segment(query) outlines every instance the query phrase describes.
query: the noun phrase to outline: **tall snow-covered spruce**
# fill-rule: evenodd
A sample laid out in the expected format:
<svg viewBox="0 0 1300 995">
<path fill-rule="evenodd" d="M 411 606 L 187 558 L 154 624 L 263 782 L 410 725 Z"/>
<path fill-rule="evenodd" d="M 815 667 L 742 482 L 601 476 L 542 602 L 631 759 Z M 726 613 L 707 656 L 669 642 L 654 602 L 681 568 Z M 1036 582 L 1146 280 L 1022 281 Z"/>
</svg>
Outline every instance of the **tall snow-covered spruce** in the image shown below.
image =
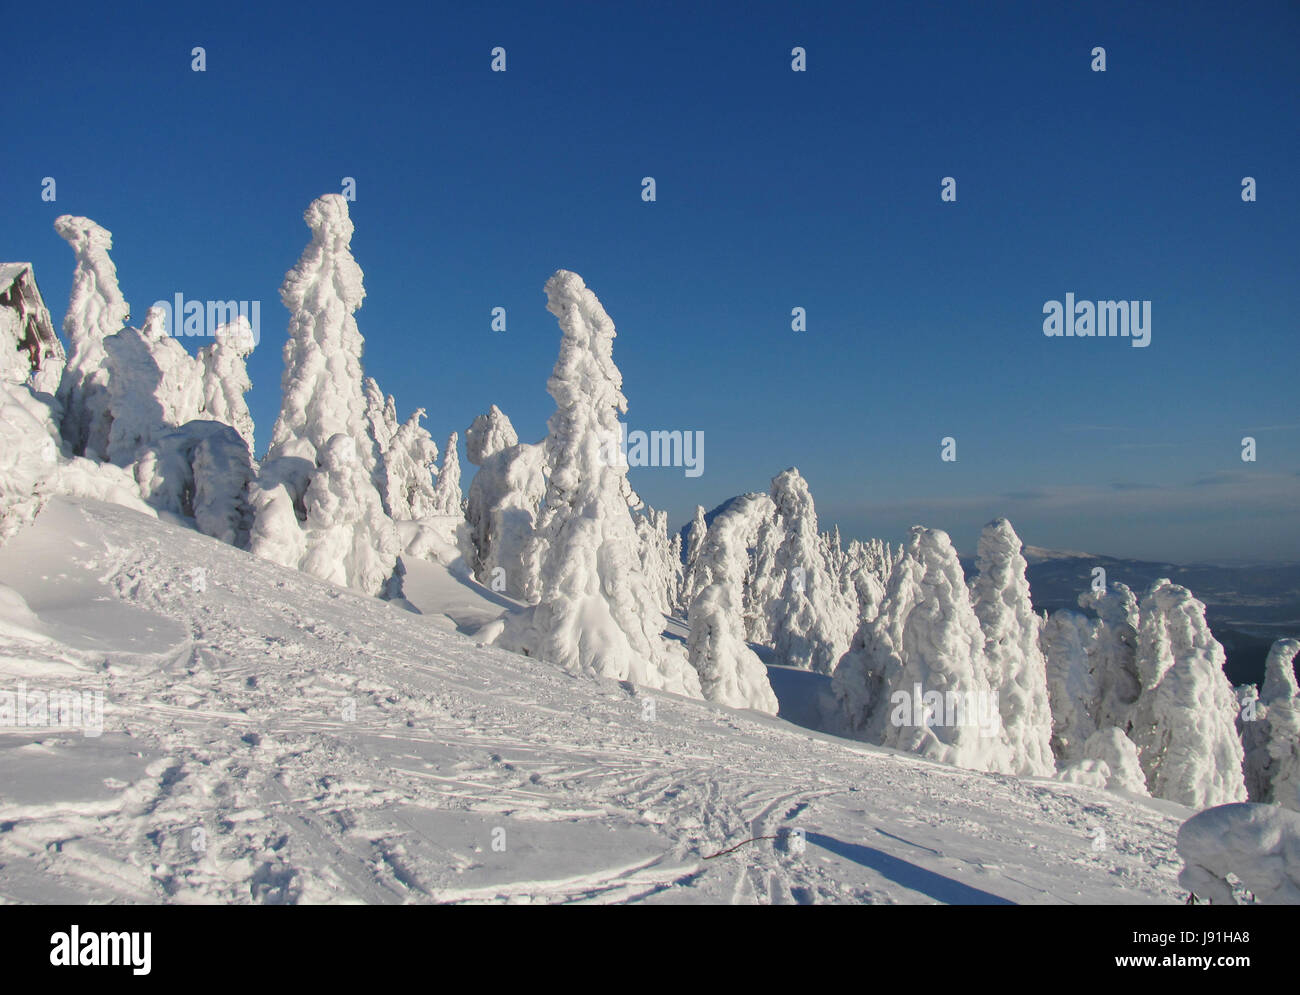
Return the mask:
<svg viewBox="0 0 1300 995">
<path fill-rule="evenodd" d="M 560 270 L 546 284 L 549 311 L 558 319 L 562 334 L 560 353 L 547 387 L 557 406 L 549 421 L 545 455 L 550 472 L 537 531 L 541 567 L 539 601 L 530 611 L 511 617 L 500 637 L 501 644 L 562 666 L 701 698 L 700 680 L 680 646 L 662 637 L 664 618 L 656 608 L 658 597 L 642 570 L 630 504 L 634 503 L 624 460 L 610 458 L 619 434 L 619 416 L 627 411 L 620 373 L 612 358 L 615 326 L 594 294 L 576 273 Z"/>
<path fill-rule="evenodd" d="M 120 331 L 129 319 L 129 307 L 119 288 L 116 269 L 107 251 L 112 247 L 112 233 L 88 218 L 64 215 L 55 220 L 54 229 L 72 248 L 77 259 L 69 305 L 63 324 L 69 352 L 57 395 L 63 409 L 62 432 L 74 455 L 107 461 L 112 417 L 107 383 L 109 374 L 103 339 Z"/>
<path fill-rule="evenodd" d="M 766 495 L 753 493 L 730 502 L 708 528 L 696 555 L 695 576 L 700 586 L 690 605 L 689 660 L 699 675 L 704 696 L 710 701 L 776 714 L 779 704 L 768 680 L 766 667 L 746 642 L 743 615 L 743 585 L 748 559 L 748 546 L 754 541 L 759 525 L 770 512 L 771 499 Z"/>
<path fill-rule="evenodd" d="M 828 563 L 826 546 L 819 535 L 816 512 L 810 489 L 796 468 L 787 469 L 772 480 L 770 494 L 779 520 L 784 524 L 785 535 L 777 551 L 775 567 L 779 577 L 780 594 L 767 600 L 768 626 L 777 660 L 785 665 L 830 674 L 849 645 L 857 619 L 856 602 L 851 606 L 841 595 L 837 571 Z"/>
<path fill-rule="evenodd" d="M 1038 643 L 1041 623 L 1032 606 L 1021 542 L 1008 520 L 999 518 L 982 529 L 977 551 L 978 576 L 972 587 L 973 607 L 985 636 L 985 648 L 991 689 L 997 693 L 1004 736 L 1010 751 L 1014 773 L 1025 775 L 1051 775 L 1056 768 L 1051 748 L 1052 718 L 1048 702 L 1046 664 Z"/>
<path fill-rule="evenodd" d="M 297 265 L 285 277 L 280 296 L 290 314 L 289 337 L 284 350 L 283 399 L 268 455 L 250 492 L 254 515 L 250 546 L 258 555 L 370 594 L 384 593 L 394 579 L 400 543 L 394 523 L 386 513 L 373 477 L 377 457 L 368 424 L 361 361 L 363 342 L 354 314 L 364 300 L 363 274 L 349 251 L 353 228 L 345 199 L 330 193 L 314 201 L 303 216 L 313 235 Z"/>
<path fill-rule="evenodd" d="M 1215 640 L 1205 620 L 1205 607 L 1185 588 L 1164 579 L 1155 582 L 1141 602 L 1137 661 L 1142 689 L 1133 711 L 1132 734 L 1151 795 L 1196 808 L 1246 800 L 1242 744 L 1235 729 L 1236 697 L 1223 670 L 1225 658 L 1222 646 Z"/>
<path fill-rule="evenodd" d="M 443 464 L 439 471 L 432 498 L 433 506 L 432 514 L 459 517 L 462 513 L 463 497 L 460 482 L 460 470 L 458 448 L 458 433 L 452 432 L 447 441 L 443 456 Z"/>
<path fill-rule="evenodd" d="M 233 321 L 214 329 L 212 344 L 199 350 L 198 359 L 202 369 L 202 417 L 232 426 L 246 442 L 250 454 L 255 455 L 254 423 L 244 398 L 252 386 L 245 363 L 255 345 L 255 334 L 247 318 L 241 315 Z"/>
</svg>

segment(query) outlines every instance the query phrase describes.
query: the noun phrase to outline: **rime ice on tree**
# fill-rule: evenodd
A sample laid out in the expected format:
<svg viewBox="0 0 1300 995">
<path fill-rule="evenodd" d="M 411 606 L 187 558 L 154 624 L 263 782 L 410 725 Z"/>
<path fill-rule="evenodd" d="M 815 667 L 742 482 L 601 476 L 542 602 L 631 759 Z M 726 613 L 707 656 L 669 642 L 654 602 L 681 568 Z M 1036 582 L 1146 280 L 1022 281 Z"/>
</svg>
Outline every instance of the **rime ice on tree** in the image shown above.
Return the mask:
<svg viewBox="0 0 1300 995">
<path fill-rule="evenodd" d="M 77 259 L 68 311 L 62 324 L 69 348 L 68 360 L 58 390 L 58 399 L 63 408 L 63 434 L 74 454 L 102 460 L 108 459 L 111 422 L 110 403 L 107 386 L 108 375 L 103 340 L 122 329 L 129 317 L 129 307 L 118 286 L 116 269 L 107 251 L 113 246 L 111 233 L 88 218 L 64 215 L 55 220 L 55 230 L 72 248 Z"/>
<path fill-rule="evenodd" d="M 363 343 L 354 315 L 364 299 L 362 272 L 349 251 L 353 227 L 344 198 L 332 193 L 314 201 L 303 216 L 313 235 L 297 265 L 285 277 L 280 297 L 290 312 L 289 337 L 284 349 L 283 400 L 269 452 L 250 497 L 255 513 L 250 547 L 256 554 L 371 594 L 382 594 L 393 578 L 400 545 L 393 521 L 386 515 L 374 478 L 376 455 L 369 429 L 361 363 Z"/>
<path fill-rule="evenodd" d="M 562 333 L 560 352 L 547 388 L 556 403 L 545 446 L 550 473 L 538 530 L 541 543 L 540 600 L 527 614 L 509 619 L 501 643 L 566 667 L 697 697 L 701 695 L 699 680 L 682 651 L 662 638 L 663 616 L 655 609 L 656 597 L 640 566 L 624 463 L 606 458 L 607 441 L 618 436 L 618 416 L 626 411 L 621 375 L 611 357 L 615 328 L 599 301 L 577 274 L 561 270 L 547 282 L 548 309 L 557 317 Z"/>
</svg>

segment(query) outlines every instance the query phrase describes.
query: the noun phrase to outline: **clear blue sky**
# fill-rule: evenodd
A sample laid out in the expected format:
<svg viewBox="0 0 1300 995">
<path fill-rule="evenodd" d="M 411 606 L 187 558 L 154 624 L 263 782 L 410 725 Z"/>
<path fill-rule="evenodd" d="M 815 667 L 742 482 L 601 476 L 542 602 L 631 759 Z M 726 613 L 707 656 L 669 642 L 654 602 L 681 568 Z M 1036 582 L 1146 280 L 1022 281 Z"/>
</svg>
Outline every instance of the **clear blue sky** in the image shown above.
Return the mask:
<svg viewBox="0 0 1300 995">
<path fill-rule="evenodd" d="M 914 522 L 944 528 L 968 551 L 982 522 L 1006 513 L 1029 544 L 1160 559 L 1300 559 L 1300 414 L 1296 410 L 1300 240 L 1300 6 L 1294 3 L 1123 3 L 312 4 L 302 16 L 265 2 L 179 13 L 170 6 L 49 3 L 12 23 L 1 73 L 10 113 L 0 172 L 0 259 L 31 260 L 57 323 L 66 307 L 73 257 L 51 228 L 58 213 L 86 214 L 112 230 L 121 285 L 137 319 L 158 298 L 262 300 L 262 344 L 251 359 L 251 405 L 263 446 L 276 416 L 286 315 L 277 288 L 309 238 L 300 216 L 311 199 L 356 177 L 354 253 L 366 274 L 366 367 L 405 412 L 422 405 L 438 444 L 495 402 L 528 440 L 541 439 L 552 404 L 544 389 L 559 339 L 541 287 L 557 267 L 580 272 L 614 317 L 632 428 L 703 430 L 706 471 L 634 470 L 633 485 L 676 523 L 795 464 L 810 481 L 824 523 L 897 541 Z M 1042 305 L 1065 296 L 1152 300 L 1153 344 L 1043 337 Z M 958 202 L 940 203 L 941 177 L 956 177 Z M 941 437 L 957 438 L 957 463 L 939 461 Z M 491 48 L 507 48 L 507 73 L 489 72 Z M 1257 437 L 1259 461 L 1241 462 L 1240 439 Z M 793 306 L 807 308 L 809 332 L 790 331 Z M 490 331 L 490 310 L 507 307 L 508 332 Z M 790 71 L 793 46 L 807 48 L 808 72 Z M 1240 182 L 1256 177 L 1259 202 L 1243 204 Z M 642 202 L 640 179 L 656 177 L 658 202 Z M 57 203 L 40 200 L 42 177 L 57 178 Z M 1090 71 L 1090 51 L 1105 46 L 1107 72 Z M 206 48 L 207 72 L 190 71 L 193 46 Z"/>
</svg>

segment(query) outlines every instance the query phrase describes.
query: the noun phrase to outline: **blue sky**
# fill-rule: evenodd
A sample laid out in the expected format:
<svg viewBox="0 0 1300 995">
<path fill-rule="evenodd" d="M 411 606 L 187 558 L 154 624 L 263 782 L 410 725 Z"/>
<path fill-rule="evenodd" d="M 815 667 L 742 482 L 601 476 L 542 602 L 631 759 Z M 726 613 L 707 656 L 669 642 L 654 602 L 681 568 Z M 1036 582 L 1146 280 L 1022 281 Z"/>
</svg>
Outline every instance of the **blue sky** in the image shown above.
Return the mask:
<svg viewBox="0 0 1300 995">
<path fill-rule="evenodd" d="M 422 405 L 438 444 L 496 402 L 528 440 L 541 439 L 552 404 L 544 389 L 559 338 L 541 286 L 561 266 L 581 273 L 615 320 L 631 428 L 704 431 L 705 473 L 636 469 L 633 485 L 677 523 L 796 464 L 810 481 L 825 526 L 897 541 L 914 522 L 947 529 L 965 551 L 989 517 L 1007 514 L 1029 544 L 1159 559 L 1300 559 L 1300 413 L 1296 413 L 1300 7 L 1294 4 L 630 4 L 314 5 L 302 16 L 268 3 L 203 10 L 49 3 L 9 46 L 2 74 L 12 122 L 0 166 L 0 258 L 31 261 L 57 323 L 66 307 L 73 257 L 51 228 L 57 214 L 86 214 L 113 231 L 120 282 L 137 318 L 157 298 L 262 300 L 262 343 L 249 362 L 260 447 L 267 442 L 279 403 L 280 349 L 288 322 L 277 289 L 309 237 L 300 215 L 312 199 L 356 177 L 354 253 L 366 274 L 366 368 L 405 412 Z M 1152 300 L 1152 343 L 1044 337 L 1042 305 L 1065 296 Z M 1258 203 L 1241 202 L 1241 177 L 1257 178 Z M 940 203 L 941 177 L 957 179 L 957 202 Z M 507 49 L 507 73 L 489 71 L 492 47 Z M 942 437 L 957 438 L 957 462 L 939 461 Z M 1241 462 L 1242 436 L 1257 438 L 1258 461 Z M 508 332 L 490 331 L 494 306 L 507 307 Z M 807 308 L 808 332 L 790 330 L 792 307 Z M 791 72 L 792 47 L 807 49 L 808 72 Z M 641 177 L 656 177 L 658 201 L 641 201 Z M 1107 72 L 1090 71 L 1091 49 L 1106 47 Z M 40 200 L 42 177 L 57 179 L 57 202 Z M 206 48 L 207 72 L 190 71 L 193 46 Z"/>
</svg>

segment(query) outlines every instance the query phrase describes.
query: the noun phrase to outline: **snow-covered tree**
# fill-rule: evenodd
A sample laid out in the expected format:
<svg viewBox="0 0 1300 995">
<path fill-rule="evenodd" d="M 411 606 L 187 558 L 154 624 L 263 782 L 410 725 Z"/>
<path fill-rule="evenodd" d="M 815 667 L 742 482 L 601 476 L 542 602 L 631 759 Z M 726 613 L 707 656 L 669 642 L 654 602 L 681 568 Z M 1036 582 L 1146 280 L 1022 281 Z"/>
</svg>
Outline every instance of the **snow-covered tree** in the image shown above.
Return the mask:
<svg viewBox="0 0 1300 995">
<path fill-rule="evenodd" d="M 676 576 L 671 560 L 671 547 L 668 539 L 667 513 L 658 511 L 647 505 L 634 518 L 642 569 L 656 597 L 655 608 L 666 615 L 671 614 L 677 595 L 674 585 Z"/>
<path fill-rule="evenodd" d="M 379 493 L 386 513 L 393 517 L 393 512 L 390 502 L 390 485 L 385 455 L 398 428 L 395 403 L 392 396 L 385 397 L 376 380 L 372 376 L 363 379 L 363 391 L 365 402 L 365 421 L 369 437 L 373 463 L 372 480 Z"/>
<path fill-rule="evenodd" d="M 689 659 L 698 674 L 705 699 L 736 707 L 746 707 L 776 715 L 779 705 L 769 683 L 765 666 L 745 641 L 742 594 L 750 544 L 755 538 L 756 527 L 770 511 L 771 498 L 757 493 L 733 501 L 713 520 L 697 553 L 696 576 L 701 586 L 690 606 Z"/>
<path fill-rule="evenodd" d="M 566 667 L 700 697 L 699 679 L 680 647 L 662 638 L 663 616 L 654 609 L 655 597 L 640 565 L 629 500 L 625 461 L 610 458 L 609 440 L 619 438 L 618 416 L 626 412 L 621 376 L 612 358 L 615 327 L 598 300 L 578 275 L 561 269 L 547 283 L 548 309 L 557 317 L 562 333 L 560 353 L 547 387 L 557 406 L 548 423 L 546 454 L 550 471 L 539 526 L 543 551 L 540 600 L 529 612 L 511 617 L 501 638 L 502 644 Z"/>
<path fill-rule="evenodd" d="M 362 272 L 349 251 L 353 228 L 345 199 L 330 193 L 314 201 L 303 216 L 313 235 L 297 265 L 286 275 L 280 297 L 291 314 L 282 383 L 283 399 L 268 455 L 250 492 L 254 515 L 250 547 L 258 555 L 373 594 L 385 592 L 395 572 L 400 545 L 394 523 L 386 514 L 372 475 L 377 461 L 368 421 L 361 365 L 363 341 L 354 316 L 364 298 Z"/>
<path fill-rule="evenodd" d="M 1105 789 L 1123 791 L 1142 796 L 1149 796 L 1136 747 L 1120 729 L 1110 726 L 1093 733 L 1083 744 L 1081 759 L 1063 768 L 1058 776 L 1062 781 L 1089 785 Z"/>
<path fill-rule="evenodd" d="M 527 555 L 541 503 L 545 494 L 544 450 L 541 445 L 520 444 L 510 419 L 494 405 L 487 414 L 478 416 L 466 431 L 467 460 L 478 468 L 470 483 L 466 507 L 465 557 L 477 581 L 520 600 L 536 600 L 539 577 L 530 571 Z"/>
<path fill-rule="evenodd" d="M 27 384 L 0 380 L 0 544 L 33 520 L 49 496 L 52 483 L 57 477 L 59 450 L 58 430 L 50 406 L 42 401 Z"/>
<path fill-rule="evenodd" d="M 776 556 L 776 568 L 781 578 L 781 595 L 768 603 L 769 627 L 777 660 L 785 665 L 830 674 L 847 648 L 852 635 L 856 613 L 842 600 L 837 576 L 833 575 L 826 557 L 826 547 L 818 533 L 815 507 L 807 484 L 794 467 L 778 475 L 772 482 L 771 495 L 777 514 L 785 529 L 785 534 Z"/>
<path fill-rule="evenodd" d="M 142 329 L 128 327 L 102 340 L 108 377 L 106 381 L 111 419 L 108 442 L 107 458 L 120 466 L 130 465 L 161 435 L 199 417 L 203 400 L 202 365 L 166 330 L 164 310 L 154 307 L 149 310 Z"/>
<path fill-rule="evenodd" d="M 54 229 L 74 250 L 76 262 L 69 305 L 63 324 L 69 352 L 57 394 L 63 413 L 62 434 L 74 454 L 101 460 L 107 460 L 112 417 L 107 383 L 109 374 L 102 340 L 122 329 L 129 318 L 129 307 L 119 288 L 115 267 L 108 253 L 112 246 L 112 234 L 88 218 L 64 215 L 55 220 Z"/>
<path fill-rule="evenodd" d="M 1115 582 L 1108 585 L 1103 592 L 1090 590 L 1078 596 L 1079 605 L 1096 613 L 1097 619 L 1089 649 L 1090 660 L 1097 696 L 1094 712 L 1098 728 L 1114 726 L 1125 730 L 1129 728 L 1132 709 L 1141 691 L 1141 685 L 1136 657 L 1139 608 L 1137 597 L 1125 584 Z"/>
<path fill-rule="evenodd" d="M 234 427 L 216 421 L 192 420 L 177 428 L 160 433 L 140 455 L 132 468 L 141 492 L 151 506 L 178 515 L 192 517 L 199 531 L 232 545 L 246 546 L 251 517 L 246 491 L 253 475 L 252 460 L 245 440 Z"/>
<path fill-rule="evenodd" d="M 670 603 L 673 609 L 681 618 L 685 618 L 689 607 L 681 605 L 685 595 L 686 577 L 685 569 L 682 559 L 682 539 L 680 531 L 671 536 L 669 543 L 670 587 Z"/>
<path fill-rule="evenodd" d="M 304 499 L 308 511 L 306 552 L 300 568 L 319 578 L 374 594 L 388 593 L 394 577 L 394 567 L 399 547 L 393 523 L 384 513 L 378 492 L 374 489 L 369 470 L 360 458 L 355 438 L 339 432 L 328 441 L 321 451 L 318 471 L 312 478 Z"/>
<path fill-rule="evenodd" d="M 244 397 L 252 386 L 245 362 L 255 346 L 255 335 L 246 317 L 240 315 L 233 321 L 219 326 L 213 333 L 213 343 L 199 350 L 198 359 L 202 369 L 202 417 L 232 426 L 246 442 L 249 454 L 255 454 L 254 423 Z"/>
<path fill-rule="evenodd" d="M 842 559 L 840 582 L 842 595 L 851 607 L 856 604 L 855 616 L 858 620 L 874 618 L 884 594 L 895 560 L 894 556 L 888 545 L 877 539 L 865 541 L 855 540 L 850 541 Z"/>
<path fill-rule="evenodd" d="M 1249 796 L 1252 801 L 1277 804 L 1300 812 L 1300 694 L 1294 670 L 1294 659 L 1300 651 L 1300 640 L 1287 638 L 1275 641 L 1270 650 L 1265 667 L 1265 677 L 1255 702 L 1241 724 L 1246 756 L 1245 770 Z"/>
<path fill-rule="evenodd" d="M 752 642 L 771 646 L 773 635 L 771 626 L 775 602 L 780 598 L 784 579 L 777 565 L 778 554 L 785 536 L 785 527 L 774 504 L 771 509 L 757 525 L 755 542 L 751 556 L 744 596 L 744 611 L 747 639 Z"/>
<path fill-rule="evenodd" d="M 1052 721 L 1046 683 L 1046 664 L 1039 647 L 1040 620 L 1033 610 L 1021 541 L 1005 517 L 990 523 L 982 530 L 977 549 L 978 576 L 972 587 L 973 608 L 984 633 L 989 685 L 998 695 L 1004 735 L 1009 748 L 1014 772 L 1023 775 L 1051 775 L 1056 767 L 1051 749 Z"/>
<path fill-rule="evenodd" d="M 354 316 L 364 299 L 363 273 L 350 252 L 350 242 L 354 229 L 344 197 L 329 193 L 313 202 L 303 216 L 313 236 L 295 267 L 287 273 L 279 294 L 290 314 L 289 337 L 284 348 L 285 369 L 282 379 L 282 407 L 274 428 L 268 459 L 299 457 L 313 461 L 335 434 L 345 434 L 359 442 L 366 438 L 367 423 L 361 359 L 364 343 Z"/>
<path fill-rule="evenodd" d="M 1150 794 L 1196 808 L 1244 800 L 1243 749 L 1235 729 L 1236 697 L 1223 670 L 1225 658 L 1222 646 L 1214 639 L 1205 620 L 1204 607 L 1187 589 L 1164 579 L 1155 582 L 1141 602 L 1137 662 L 1142 691 L 1134 707 L 1130 735 L 1137 746 Z"/>
<path fill-rule="evenodd" d="M 688 569 L 693 566 L 703 545 L 708 527 L 703 506 L 697 504 L 692 521 L 687 530 L 685 546 L 685 562 Z"/>
<path fill-rule="evenodd" d="M 863 622 L 833 675 L 832 688 L 842 710 L 847 731 L 867 741 L 912 752 L 971 769 L 1010 772 L 1011 761 L 1002 738 L 1000 710 L 986 676 L 985 637 L 973 609 L 958 557 L 946 532 L 914 526 L 910 533 L 903 557 L 894 567 L 881 609 L 874 620 Z"/>
<path fill-rule="evenodd" d="M 433 474 L 438 454 L 437 447 L 428 431 L 419 424 L 426 411 L 420 407 L 394 432 L 383 455 L 389 507 L 393 518 L 400 520 L 419 520 L 439 514 L 440 500 L 435 487 Z"/>
<path fill-rule="evenodd" d="M 1051 747 L 1059 767 L 1063 768 L 1084 759 L 1083 748 L 1090 736 L 1097 731 L 1097 708 L 1099 696 L 1093 671 L 1090 652 L 1095 636 L 1095 621 L 1076 611 L 1065 609 L 1053 613 L 1043 622 L 1040 643 L 1046 662 L 1047 683 L 1052 721 Z"/>
<path fill-rule="evenodd" d="M 465 438 L 467 458 L 471 465 L 481 466 L 486 459 L 499 452 L 519 443 L 518 434 L 509 418 L 497 405 L 493 404 L 486 413 L 477 416 L 467 429 Z"/>
<path fill-rule="evenodd" d="M 460 470 L 458 448 L 458 432 L 452 432 L 444 450 L 442 466 L 439 470 L 432 500 L 433 507 L 431 513 L 436 515 L 460 517 L 462 513 L 463 499 L 460 482 Z"/>
<path fill-rule="evenodd" d="M 697 504 L 693 520 L 685 529 L 684 560 L 682 568 L 683 582 L 679 598 L 679 606 L 684 614 L 688 613 L 690 604 L 698 590 L 694 581 L 694 568 L 708 528 L 705 518 L 705 509 Z"/>
</svg>

